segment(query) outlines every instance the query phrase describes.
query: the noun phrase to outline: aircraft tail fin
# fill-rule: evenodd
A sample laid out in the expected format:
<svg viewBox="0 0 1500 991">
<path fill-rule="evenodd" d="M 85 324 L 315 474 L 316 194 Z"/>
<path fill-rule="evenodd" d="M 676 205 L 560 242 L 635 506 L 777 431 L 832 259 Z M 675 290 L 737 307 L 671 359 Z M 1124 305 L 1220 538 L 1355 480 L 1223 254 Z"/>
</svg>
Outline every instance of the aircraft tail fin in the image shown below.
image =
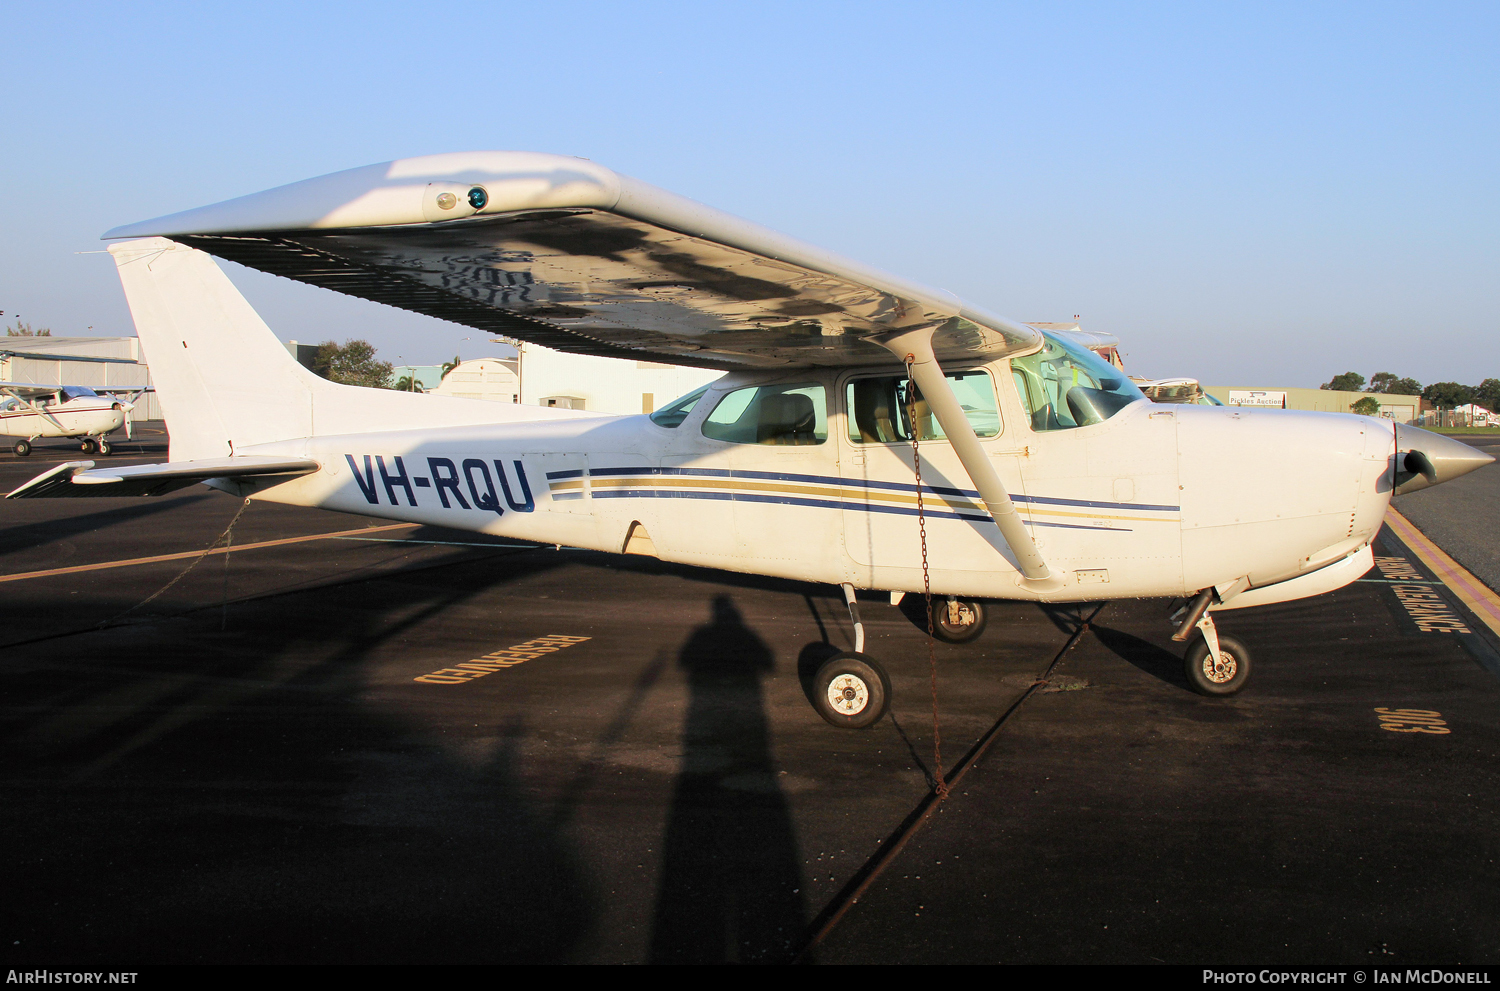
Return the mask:
<svg viewBox="0 0 1500 991">
<path fill-rule="evenodd" d="M 110 245 L 170 434 L 172 461 L 233 456 L 235 447 L 311 435 L 316 376 L 298 364 L 208 255 L 160 237 Z"/>
<path fill-rule="evenodd" d="M 296 361 L 207 253 L 157 236 L 110 245 L 170 433 L 172 462 L 227 457 L 256 445 L 326 434 L 463 425 L 552 418 L 578 414 L 569 411 L 345 386 L 321 379 Z"/>
</svg>

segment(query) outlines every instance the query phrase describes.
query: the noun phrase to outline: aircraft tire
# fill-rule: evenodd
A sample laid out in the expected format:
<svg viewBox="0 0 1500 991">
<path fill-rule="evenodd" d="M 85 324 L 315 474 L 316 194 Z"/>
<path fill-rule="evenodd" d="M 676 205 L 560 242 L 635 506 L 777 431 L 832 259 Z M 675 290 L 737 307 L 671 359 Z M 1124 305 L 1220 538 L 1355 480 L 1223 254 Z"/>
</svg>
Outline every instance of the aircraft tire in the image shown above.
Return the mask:
<svg viewBox="0 0 1500 991">
<path fill-rule="evenodd" d="M 1243 689 L 1251 673 L 1252 657 L 1247 647 L 1236 638 L 1220 634 L 1218 638 L 1223 665 L 1216 671 L 1206 640 L 1200 635 L 1191 642 L 1185 658 L 1185 674 L 1192 689 L 1199 694 L 1216 697 L 1232 695 Z"/>
<path fill-rule="evenodd" d="M 890 697 L 890 685 L 888 677 L 882 666 L 868 655 L 854 652 L 843 652 L 832 657 L 819 668 L 813 682 L 813 703 L 821 717 L 835 727 L 851 729 L 867 728 L 879 720 L 887 710 Z"/>
<path fill-rule="evenodd" d="M 32 445 L 27 439 L 20 439 L 13 447 L 13 453 L 19 457 L 28 457 L 32 450 Z"/>
<path fill-rule="evenodd" d="M 112 445 L 106 440 L 102 438 L 97 442 L 98 454 L 106 456 L 112 452 Z"/>
<path fill-rule="evenodd" d="M 85 454 L 93 453 L 96 447 L 95 442 L 91 439 L 86 438 L 80 442 L 80 450 Z"/>
<path fill-rule="evenodd" d="M 961 611 L 967 611 L 973 618 L 971 622 L 955 624 L 948 621 L 948 603 L 946 598 L 933 597 L 933 629 L 934 637 L 943 642 L 953 644 L 962 644 L 974 641 L 982 634 L 987 623 L 987 610 L 982 602 L 971 600 L 958 600 Z"/>
</svg>

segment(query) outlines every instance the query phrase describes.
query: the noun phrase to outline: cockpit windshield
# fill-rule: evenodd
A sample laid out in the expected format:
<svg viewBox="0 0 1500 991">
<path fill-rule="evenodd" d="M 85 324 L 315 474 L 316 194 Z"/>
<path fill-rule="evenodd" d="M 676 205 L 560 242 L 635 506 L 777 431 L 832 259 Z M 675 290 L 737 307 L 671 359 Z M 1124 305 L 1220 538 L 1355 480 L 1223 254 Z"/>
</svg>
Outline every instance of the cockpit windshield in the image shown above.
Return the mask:
<svg viewBox="0 0 1500 991">
<path fill-rule="evenodd" d="M 1044 345 L 1039 352 L 1009 359 L 1020 401 L 1031 419 L 1033 429 L 1038 431 L 1074 428 L 1103 422 L 1125 407 L 1147 398 L 1123 373 L 1081 346 L 1044 334 Z"/>
<path fill-rule="evenodd" d="M 58 402 L 65 402 L 77 398 L 88 397 L 96 397 L 98 394 L 89 387 L 70 385 L 60 388 L 58 395 Z"/>
<path fill-rule="evenodd" d="M 693 410 L 697 403 L 708 390 L 709 386 L 706 385 L 654 412 L 649 415 L 651 420 L 661 427 L 675 428 L 681 424 Z"/>
</svg>

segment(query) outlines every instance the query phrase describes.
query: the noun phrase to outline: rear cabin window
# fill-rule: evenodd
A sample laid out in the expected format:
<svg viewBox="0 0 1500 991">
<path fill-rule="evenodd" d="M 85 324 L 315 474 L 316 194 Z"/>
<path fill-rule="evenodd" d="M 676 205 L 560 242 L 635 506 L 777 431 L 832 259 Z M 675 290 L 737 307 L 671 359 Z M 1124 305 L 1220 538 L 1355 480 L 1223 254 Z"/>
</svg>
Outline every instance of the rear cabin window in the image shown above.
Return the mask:
<svg viewBox="0 0 1500 991">
<path fill-rule="evenodd" d="M 1123 373 L 1085 348 L 1047 335 L 1042 349 L 1034 354 L 1011 358 L 1010 363 L 1017 392 L 1034 430 L 1042 431 L 1074 428 L 1103 422 L 1125 407 L 1147 398 Z"/>
<path fill-rule="evenodd" d="M 702 433 L 708 438 L 732 443 L 778 445 L 812 445 L 825 443 L 827 436 L 826 390 L 815 382 L 741 388 L 727 393 L 703 422 Z"/>
<path fill-rule="evenodd" d="M 847 384 L 846 397 L 850 440 L 856 443 L 892 443 L 909 442 L 912 434 L 911 412 L 914 401 L 919 440 L 937 440 L 946 439 L 941 427 L 919 390 L 903 376 L 855 379 Z M 945 376 L 976 435 L 980 437 L 994 437 L 1000 433 L 1001 423 L 992 380 L 982 369 L 950 373 Z"/>
</svg>

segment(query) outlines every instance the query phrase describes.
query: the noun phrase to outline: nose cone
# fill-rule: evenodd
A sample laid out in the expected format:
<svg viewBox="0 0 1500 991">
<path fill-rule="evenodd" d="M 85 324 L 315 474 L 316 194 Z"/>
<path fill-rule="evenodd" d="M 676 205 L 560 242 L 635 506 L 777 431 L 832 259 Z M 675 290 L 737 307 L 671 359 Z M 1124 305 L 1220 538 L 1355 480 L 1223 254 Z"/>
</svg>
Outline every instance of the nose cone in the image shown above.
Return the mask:
<svg viewBox="0 0 1500 991">
<path fill-rule="evenodd" d="M 1494 457 L 1450 437 L 1397 423 L 1395 436 L 1398 455 L 1396 494 L 1403 494 L 1454 479 L 1495 461 Z"/>
</svg>

